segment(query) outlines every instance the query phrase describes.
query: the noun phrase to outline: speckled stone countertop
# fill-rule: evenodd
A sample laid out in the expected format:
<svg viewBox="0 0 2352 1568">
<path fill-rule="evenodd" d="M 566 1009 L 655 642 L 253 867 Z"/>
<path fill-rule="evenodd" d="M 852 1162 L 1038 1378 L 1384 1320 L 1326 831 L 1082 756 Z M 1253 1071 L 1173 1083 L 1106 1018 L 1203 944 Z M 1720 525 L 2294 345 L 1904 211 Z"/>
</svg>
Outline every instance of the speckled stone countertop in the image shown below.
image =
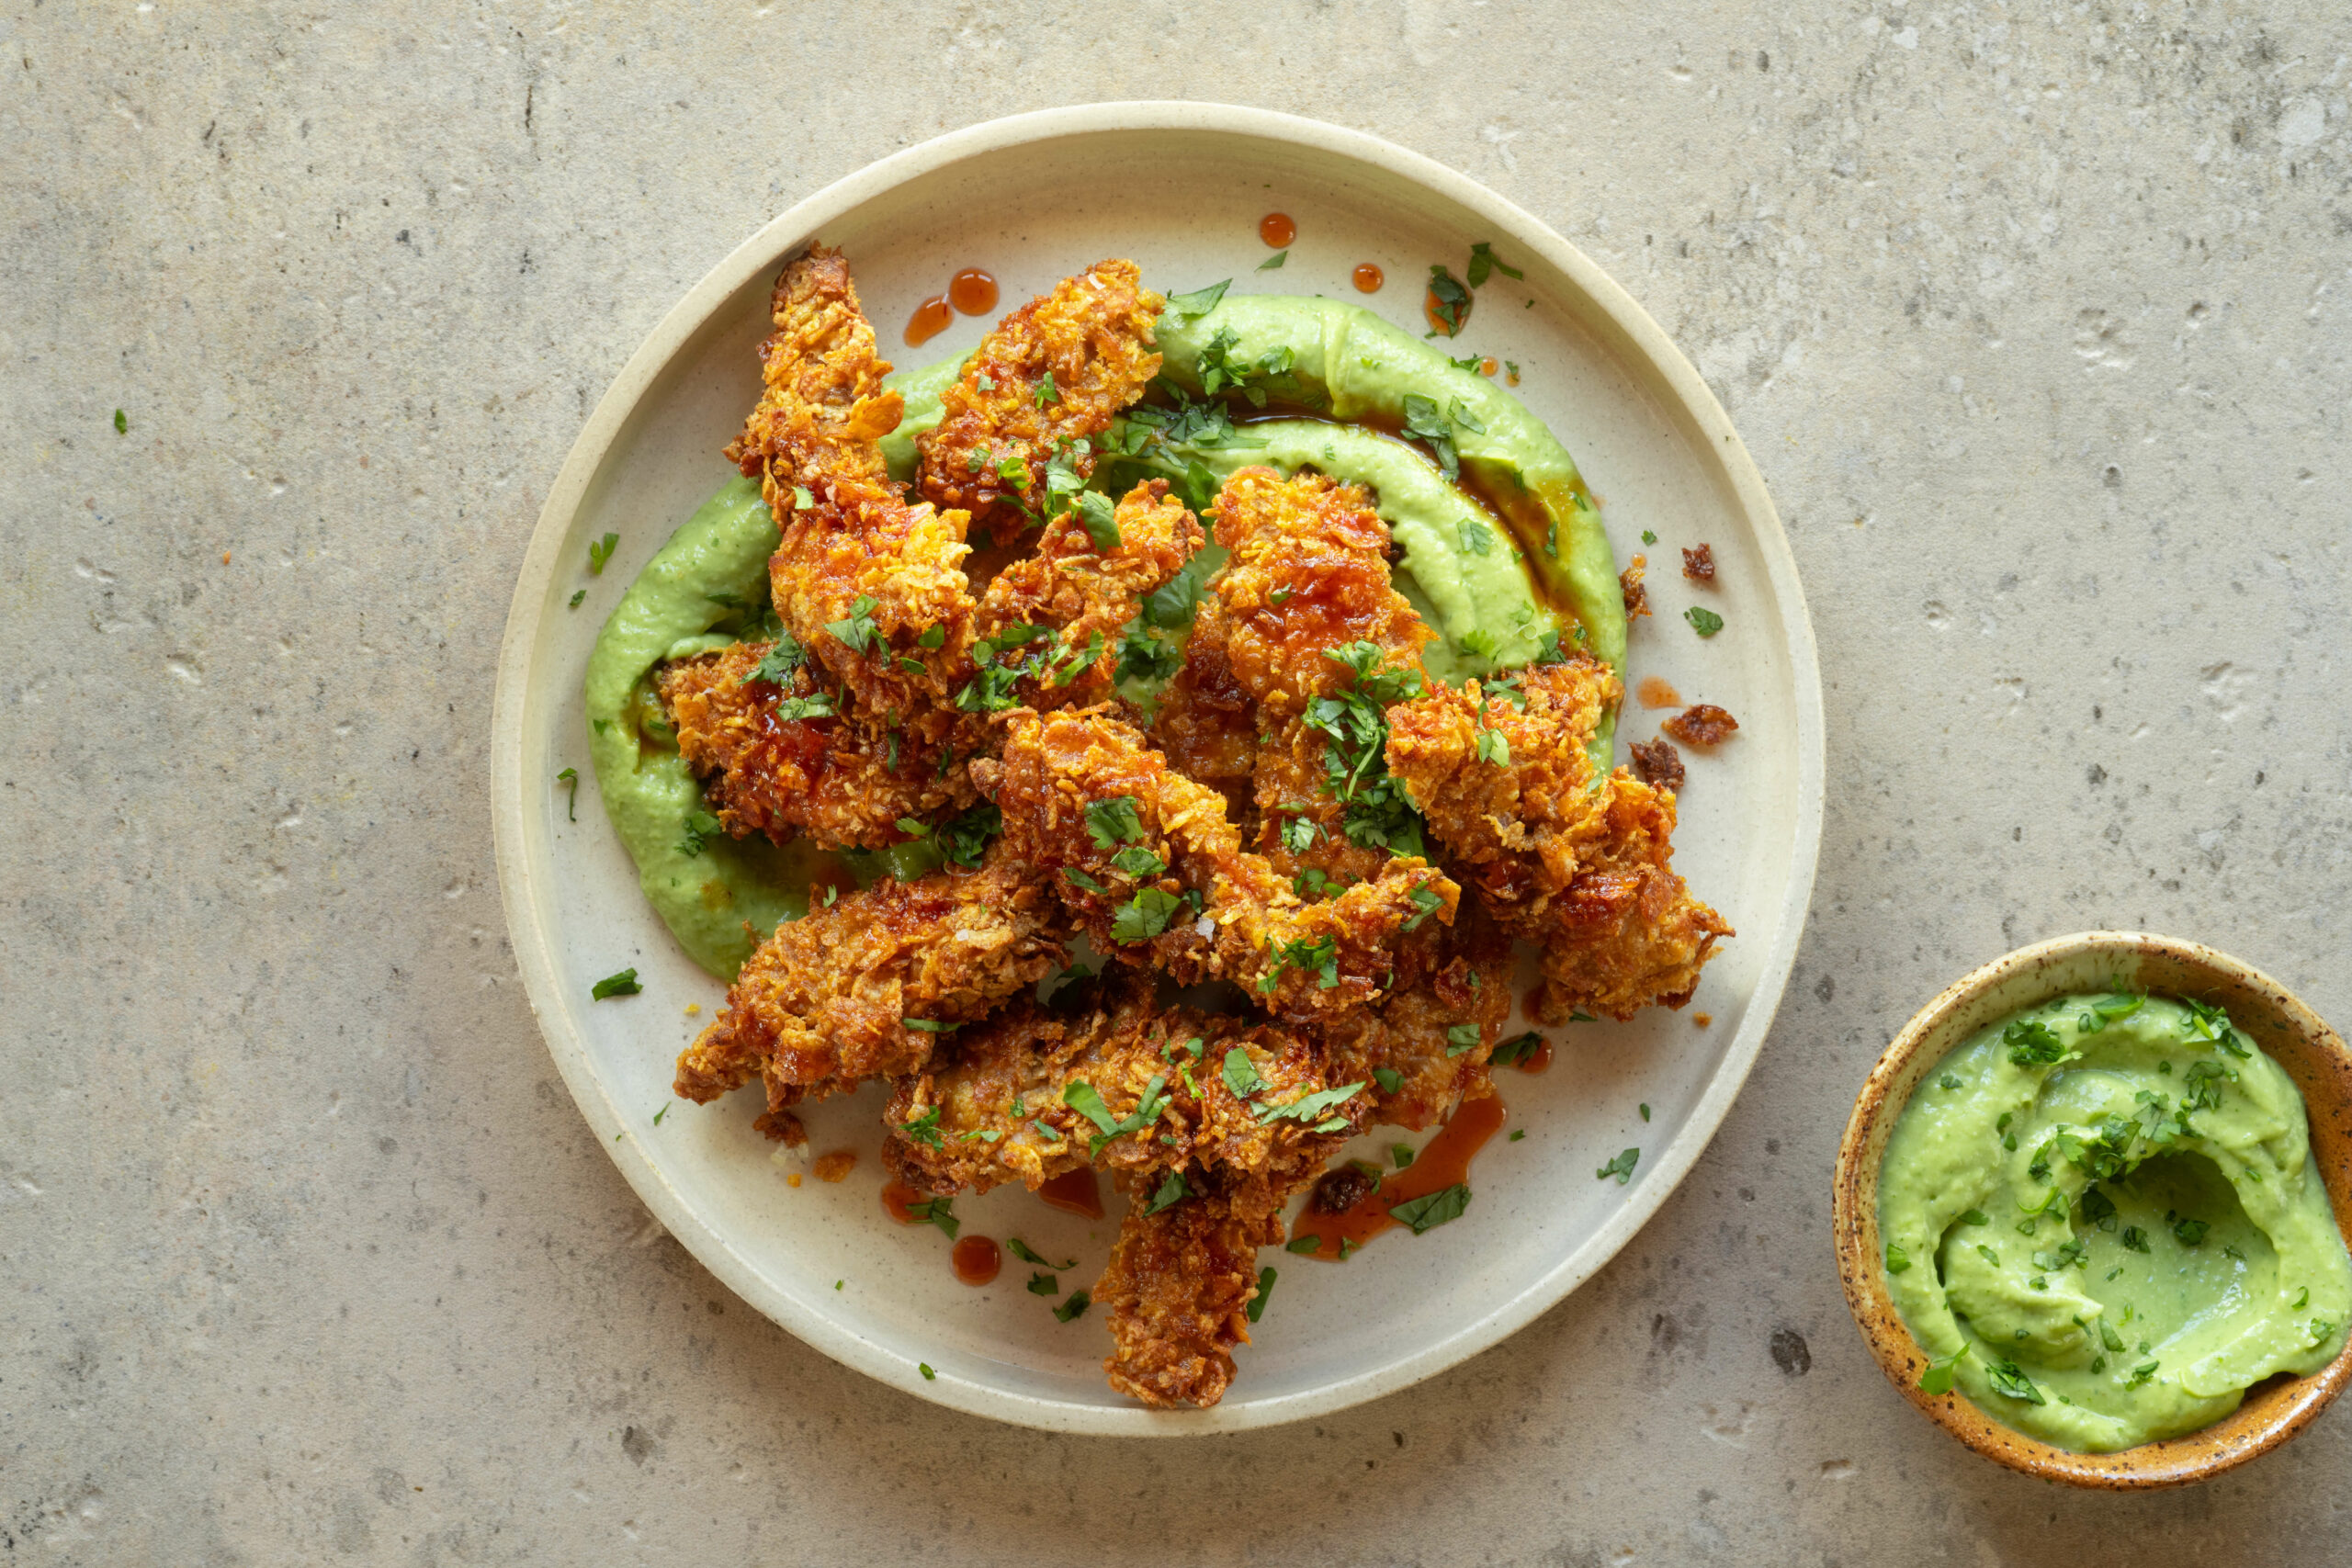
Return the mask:
<svg viewBox="0 0 2352 1568">
<path fill-rule="evenodd" d="M 1864 1356 L 1830 1264 L 1827 1174 L 1850 1094 L 1886 1038 L 1941 984 L 2016 943 L 2098 924 L 2191 935 L 2263 964 L 2340 1024 L 2352 1021 L 2352 705 L 2346 705 L 2347 33 L 2321 0 L 2047 8 L 1996 4 L 1538 7 L 1470 4 L 753 6 L 444 6 L 434 21 L 345 7 L 17 3 L 0 22 L 7 266 L 0 275 L 0 1561 L 74 1562 L 2005 1563 L 2341 1561 L 2352 1413 L 2212 1485 L 2140 1498 L 2075 1495 L 1991 1468 L 1921 1421 Z M 1193 1444 L 1048 1438 L 949 1414 L 833 1366 L 736 1302 L 646 1217 L 557 1082 L 504 948 L 485 793 L 492 666 L 525 536 L 583 415 L 659 314 L 744 234 L 820 185 L 956 124 L 1073 100 L 1210 97 L 1314 115 L 1392 139 L 1479 177 L 1585 247 L 1676 335 L 1733 412 L 1777 497 L 1811 598 L 1827 688 L 1830 794 L 1817 890 L 1796 982 L 1747 1092 L 1688 1185 L 1597 1280 L 1506 1344 L 1416 1389 L 1314 1424 Z"/>
</svg>

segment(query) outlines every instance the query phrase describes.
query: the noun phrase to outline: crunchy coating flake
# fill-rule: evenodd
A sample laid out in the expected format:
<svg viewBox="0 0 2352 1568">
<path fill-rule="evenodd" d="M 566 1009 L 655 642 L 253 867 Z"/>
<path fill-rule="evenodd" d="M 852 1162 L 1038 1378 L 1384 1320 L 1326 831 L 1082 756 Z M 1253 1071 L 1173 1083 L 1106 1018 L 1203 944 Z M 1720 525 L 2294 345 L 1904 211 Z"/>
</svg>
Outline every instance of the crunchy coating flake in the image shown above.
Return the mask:
<svg viewBox="0 0 2352 1568">
<path fill-rule="evenodd" d="M 978 626 L 981 641 L 997 640 L 1008 626 L 1044 626 L 1058 629 L 1058 651 L 1050 658 L 1046 675 L 1023 678 L 1017 689 L 1023 701 L 1038 709 L 1089 705 L 1111 699 L 1123 630 L 1136 617 L 1142 599 L 1171 580 L 1206 540 L 1197 520 L 1180 502 L 1168 498 L 1165 479 L 1138 483 L 1113 510 L 1117 543 L 1101 549 L 1076 513 L 1065 513 L 1048 525 L 1035 554 L 1008 566 L 990 581 L 980 601 Z"/>
<path fill-rule="evenodd" d="M 1261 856 L 1244 851 L 1218 794 L 1175 773 L 1136 730 L 1101 709 L 1039 715 L 1022 709 L 1007 715 L 1002 761 L 974 763 L 974 782 L 1003 810 L 1006 845 L 1058 890 L 1099 950 L 1186 982 L 1220 977 L 1246 986 L 1255 999 L 1283 1017 L 1305 1020 L 1378 995 L 1394 965 L 1386 948 L 1396 931 L 1451 920 L 1459 892 L 1453 881 L 1419 859 L 1398 857 L 1385 864 L 1377 881 L 1358 885 L 1329 901 L 1306 906 Z"/>
<path fill-rule="evenodd" d="M 897 821 L 969 807 L 978 798 L 962 766 L 941 767 L 941 751 L 913 734 L 876 736 L 830 713 L 791 719 L 778 716 L 781 703 L 806 702 L 820 693 L 805 668 L 791 671 L 782 685 L 751 678 L 774 643 L 741 643 L 664 668 L 659 679 L 660 693 L 673 717 L 682 755 L 702 782 L 706 799 L 730 834 L 763 833 L 781 842 L 803 834 L 821 848 L 879 848 L 906 839 Z"/>
<path fill-rule="evenodd" d="M 1142 287 L 1135 263 L 1114 259 L 1099 263 L 1005 317 L 983 340 L 958 381 L 943 395 L 943 416 L 935 428 L 918 436 L 920 491 L 936 506 L 963 510 L 1001 544 L 1040 522 L 1048 465 L 1058 456 L 1073 465 L 1080 480 L 1091 473 L 1094 458 L 1089 438 L 1108 428 L 1114 415 L 1135 401 L 1161 366 L 1151 345 L 1164 298 Z"/>
<path fill-rule="evenodd" d="M 1452 928 L 1429 928 L 1408 942 L 1414 972 L 1376 1006 L 1339 1014 L 1319 1027 L 1329 1059 L 1326 1073 L 1339 1082 L 1371 1080 L 1374 1096 L 1372 1122 L 1421 1130 L 1444 1120 L 1457 1103 L 1492 1093 L 1487 1064 L 1510 1010 L 1513 963 L 1509 938 L 1473 899 L 1465 902 Z M 1466 1024 L 1478 1029 L 1476 1043 L 1459 1046 L 1450 1032 Z M 1389 1089 L 1379 1073 L 1395 1074 L 1397 1087 Z"/>
<path fill-rule="evenodd" d="M 1238 822 L 1250 799 L 1260 742 L 1255 698 L 1238 682 L 1227 656 L 1227 626 L 1220 602 L 1212 594 L 1203 597 L 1185 647 L 1184 662 L 1164 691 L 1149 728 L 1150 738 L 1178 772 L 1225 795 Z"/>
<path fill-rule="evenodd" d="M 1327 652 L 1346 644 L 1367 640 L 1381 649 L 1380 667 L 1421 671 L 1421 649 L 1435 635 L 1392 584 L 1386 556 L 1391 536 L 1363 491 L 1306 471 L 1286 479 L 1272 468 L 1250 466 L 1227 478 L 1215 506 L 1215 536 L 1233 554 L 1216 584 L 1227 624 L 1226 656 L 1238 683 L 1266 710 L 1265 724 L 1296 714 L 1311 698 L 1344 690 L 1351 682 L 1348 671 Z"/>
<path fill-rule="evenodd" d="M 1659 737 L 1649 742 L 1634 742 L 1629 747 L 1633 773 L 1645 784 L 1670 791 L 1679 791 L 1685 780 L 1685 769 L 1679 754 L 1669 740 Z"/>
<path fill-rule="evenodd" d="M 1261 1172 L 1294 1160 L 1314 1133 L 1297 1121 L 1265 1114 L 1327 1089 L 1320 1053 L 1306 1038 L 1275 1026 L 1184 1010 L 1154 1010 L 1150 977 L 1122 969 L 1101 984 L 1097 998 L 1069 1012 L 1020 1001 L 957 1040 L 952 1059 L 896 1082 L 886 1121 L 893 1130 L 884 1155 L 893 1169 L 917 1189 L 942 1194 L 1017 1181 L 1032 1189 L 1090 1162 L 1149 1192 L 1173 1172 Z M 1066 1098 L 1077 1087 L 1092 1089 L 1115 1124 L 1153 1111 L 1148 1123 L 1094 1147 L 1102 1129 Z M 1263 1085 L 1243 1098 L 1226 1073 L 1228 1054 L 1238 1050 L 1250 1066 L 1238 1081 Z"/>
<path fill-rule="evenodd" d="M 953 1023 L 971 1021 L 1065 965 L 1059 908 L 1005 855 L 1000 841 L 977 873 L 949 868 L 908 884 L 888 879 L 781 926 L 752 955 L 730 987 L 721 1015 L 678 1057 L 675 1088 L 680 1097 L 704 1103 L 757 1077 L 765 1079 L 772 1113 L 802 1100 L 845 1090 L 866 1078 L 921 1071 L 943 1035 L 907 1027 L 906 1018 Z"/>
<path fill-rule="evenodd" d="M 1702 750 L 1711 749 L 1726 739 L 1740 728 L 1736 718 L 1726 710 L 1714 704 L 1695 704 L 1663 721 L 1661 728 L 1675 739 Z"/>
</svg>

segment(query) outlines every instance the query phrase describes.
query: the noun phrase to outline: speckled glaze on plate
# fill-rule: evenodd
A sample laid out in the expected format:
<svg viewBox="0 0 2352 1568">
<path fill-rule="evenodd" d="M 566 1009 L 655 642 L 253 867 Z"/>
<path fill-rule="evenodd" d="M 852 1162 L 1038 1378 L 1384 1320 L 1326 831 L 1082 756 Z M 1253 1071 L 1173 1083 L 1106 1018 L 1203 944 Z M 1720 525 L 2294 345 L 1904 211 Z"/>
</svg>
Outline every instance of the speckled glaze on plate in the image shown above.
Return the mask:
<svg viewBox="0 0 2352 1568">
<path fill-rule="evenodd" d="M 1924 1008 L 1887 1049 L 1861 1089 L 1841 1144 L 1835 1172 L 1833 1223 L 1838 1262 L 1848 1303 L 1881 1369 L 1913 1404 L 1974 1451 L 2013 1469 L 2080 1486 L 2118 1490 L 2152 1489 L 2206 1480 L 2285 1443 L 2312 1422 L 2352 1377 L 2352 1344 L 2323 1371 L 2305 1378 L 2281 1374 L 2256 1385 L 2231 1416 L 2196 1432 L 2108 1454 L 2076 1453 L 2042 1442 L 1993 1420 L 1959 1391 L 1930 1396 L 1916 1385 L 1929 1359 L 1915 1341 L 1890 1296 L 1881 1264 L 1877 1186 L 1886 1144 L 1908 1099 L 1936 1063 L 1976 1032 L 2011 1012 L 2070 992 L 2135 988 L 2219 1005 L 2293 1080 L 2306 1103 L 2312 1150 L 2339 1228 L 2352 1235 L 2352 1057 L 2339 1035 L 2279 984 L 2245 963 L 2192 942 L 2132 932 L 2086 932 L 2019 949 L 1961 979 Z"/>
<path fill-rule="evenodd" d="M 1620 1249 L 1687 1174 L 1746 1078 L 1789 976 L 1812 885 L 1822 810 L 1822 704 L 1813 640 L 1789 549 L 1759 478 L 1722 410 L 1660 328 L 1589 260 L 1536 220 L 1453 171 L 1363 135 L 1273 113 L 1193 104 L 1124 104 L 1054 111 L 984 124 L 900 152 L 808 199 L 737 248 L 662 319 L 589 418 L 540 514 L 514 596 L 499 671 L 492 751 L 500 879 L 516 958 L 548 1047 L 584 1116 L 652 1213 L 715 1274 L 757 1308 L 821 1351 L 907 1392 L 965 1410 L 1042 1428 L 1182 1436 L 1256 1427 L 1324 1413 L 1405 1387 L 1495 1343 L 1565 1296 Z M 1430 264 L 1464 268 L 1471 243 L 1487 240 L 1526 277 L 1485 286 L 1456 348 L 1519 362 L 1519 394 L 1568 444 L 1599 497 L 1621 562 L 1654 530 L 1661 563 L 1680 545 L 1712 544 L 1719 575 L 1707 589 L 1654 570 L 1656 615 L 1634 637 L 1633 670 L 1731 709 L 1743 728 L 1713 758 L 1690 757 L 1676 866 L 1737 926 L 1688 1010 L 1566 1030 L 1548 1075 L 1500 1074 L 1519 1143 L 1498 1137 L 1474 1166 L 1469 1213 L 1424 1236 L 1387 1235 L 1343 1266 L 1266 1253 L 1282 1276 L 1224 1404 L 1208 1412 L 1157 1414 L 1127 1403 L 1103 1384 L 1101 1314 L 1059 1324 L 1012 1264 L 985 1290 L 956 1282 L 937 1230 L 892 1224 L 879 1204 L 879 1086 L 810 1108 L 811 1151 L 854 1150 L 846 1181 L 788 1184 L 745 1103 L 672 1104 L 671 1064 L 722 996 L 666 934 L 597 806 L 585 754 L 580 686 L 588 649 L 620 592 L 669 534 L 729 475 L 718 453 L 756 398 L 766 302 L 779 264 L 816 238 L 845 248 L 886 353 L 910 366 L 967 351 L 990 322 L 968 316 L 913 350 L 901 338 L 914 308 L 967 265 L 995 274 L 1006 310 L 1105 255 L 1132 256 L 1157 288 L 1180 291 L 1232 276 L 1237 292 L 1322 293 L 1363 303 L 1416 332 Z M 1088 1282 L 1106 1259 L 1119 1209 L 1092 1224 L 1003 1189 L 956 1201 L 967 1235 L 1014 1235 L 1076 1267 L 1063 1286 Z M 1297 223 L 1283 268 L 1266 272 L 1258 220 L 1275 210 Z M 634 965 L 643 994 L 592 1004 L 592 981 Z M 1595 1180 L 1594 1169 L 1630 1145 L 1644 1150 L 1632 1184 Z M 1701 603 L 1724 615 L 1724 629 L 1702 642 L 1679 616 Z M 586 547 L 610 530 L 619 547 L 601 577 L 586 574 Z M 1629 703 L 1620 742 L 1649 738 L 1660 716 Z M 1367 261 L 1388 276 L 1381 293 L 1358 295 L 1350 275 Z M 581 771 L 577 822 L 556 773 Z M 1384 1154 L 1399 1135 L 1386 1129 L 1351 1153 Z"/>
</svg>

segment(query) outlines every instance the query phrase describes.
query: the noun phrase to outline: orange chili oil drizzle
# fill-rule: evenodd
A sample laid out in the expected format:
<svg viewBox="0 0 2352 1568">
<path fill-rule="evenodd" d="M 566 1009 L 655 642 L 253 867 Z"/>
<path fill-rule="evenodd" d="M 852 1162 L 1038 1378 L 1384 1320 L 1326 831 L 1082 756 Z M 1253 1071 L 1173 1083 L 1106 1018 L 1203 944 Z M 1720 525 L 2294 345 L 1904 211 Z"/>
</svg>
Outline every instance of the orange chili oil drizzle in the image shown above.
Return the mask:
<svg viewBox="0 0 2352 1568">
<path fill-rule="evenodd" d="M 967 1286 L 979 1287 L 991 1282 L 1001 1271 L 1002 1258 L 998 1243 L 989 1237 L 976 1235 L 965 1236 L 956 1241 L 951 1251 L 951 1261 L 956 1279 Z"/>
<path fill-rule="evenodd" d="M 909 1205 L 923 1199 L 922 1195 L 902 1181 L 892 1181 L 883 1188 L 880 1195 L 883 1205 L 893 1220 L 901 1224 L 912 1224 L 915 1217 L 909 1212 Z"/>
<path fill-rule="evenodd" d="M 1036 1190 L 1037 1196 L 1050 1206 L 1092 1220 L 1101 1220 L 1104 1213 L 1096 1174 L 1091 1167 L 1082 1167 L 1048 1180 Z"/>
<path fill-rule="evenodd" d="M 1268 247 L 1278 249 L 1289 246 L 1296 238 L 1296 225 L 1288 215 L 1279 212 L 1271 212 L 1261 218 L 1257 230 L 1261 240 Z"/>
<path fill-rule="evenodd" d="M 992 275 L 978 267 L 967 267 L 955 274 L 950 283 L 946 297 L 956 310 L 963 314 L 976 316 L 994 311 L 999 300 L 999 287 Z"/>
<path fill-rule="evenodd" d="M 1637 687 L 1637 696 L 1644 707 L 1649 709 L 1679 708 L 1686 705 L 1677 689 L 1661 676 L 1651 675 L 1642 679 Z"/>
<path fill-rule="evenodd" d="M 927 297 L 916 309 L 905 328 L 904 340 L 909 346 L 918 346 L 944 330 L 952 323 L 954 312 L 945 295 Z"/>
<path fill-rule="evenodd" d="M 1554 1044 L 1547 1038 L 1520 1057 L 1514 1065 L 1519 1070 L 1532 1075 L 1544 1072 L 1552 1065 L 1554 1058 Z"/>
<path fill-rule="evenodd" d="M 1377 1188 L 1339 1214 L 1321 1213 L 1311 1198 L 1292 1228 L 1292 1243 L 1312 1236 L 1318 1241 L 1315 1251 L 1302 1255 L 1336 1262 L 1343 1244 L 1351 1252 L 1373 1236 L 1400 1225 L 1388 1211 L 1409 1201 L 1441 1191 L 1465 1180 L 1472 1158 L 1504 1124 L 1509 1112 L 1498 1094 L 1465 1101 L 1404 1171 L 1385 1173 Z"/>
<path fill-rule="evenodd" d="M 1369 263 L 1363 263 L 1354 267 L 1352 277 L 1353 285 L 1359 292 L 1369 294 L 1378 291 L 1385 280 L 1384 273 L 1378 265 Z"/>
</svg>

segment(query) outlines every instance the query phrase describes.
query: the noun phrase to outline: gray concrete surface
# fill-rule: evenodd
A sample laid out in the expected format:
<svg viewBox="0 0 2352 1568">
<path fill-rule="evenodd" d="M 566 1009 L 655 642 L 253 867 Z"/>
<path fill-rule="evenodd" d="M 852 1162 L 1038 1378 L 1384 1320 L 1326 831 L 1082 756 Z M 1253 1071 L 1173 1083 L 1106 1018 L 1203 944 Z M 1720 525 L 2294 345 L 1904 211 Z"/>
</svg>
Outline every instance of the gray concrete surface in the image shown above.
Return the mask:
<svg viewBox="0 0 2352 1568">
<path fill-rule="evenodd" d="M 1990 1468 L 1922 1423 L 1864 1358 L 1828 1258 L 1826 1172 L 1850 1092 L 1887 1036 L 1947 978 L 2018 942 L 2101 923 L 2192 934 L 2262 963 L 2340 1021 L 2350 1020 L 2346 516 L 2347 25 L 2324 3 L 1549 7 L 1454 4 L 754 6 L 15 5 L 3 20 L 0 322 L 0 1560 L 79 1563 L 488 1562 L 1911 1563 L 2343 1562 L 2352 1413 L 2217 1484 L 2141 1499 L 2072 1495 Z M 585 412 L 657 316 L 729 247 L 797 197 L 899 146 L 996 113 L 1089 99 L 1187 96 L 1277 107 L 1369 130 L 1469 172 L 1549 220 L 1615 273 L 1687 347 L 1736 416 L 1781 504 L 1812 599 L 1828 689 L 1832 800 L 1803 967 L 1754 1079 L 1693 1179 L 1601 1278 L 1506 1345 L 1413 1391 L 1311 1426 L 1186 1446 L 1052 1438 L 952 1416 L 841 1371 L 740 1305 L 646 1219 L 557 1083 L 505 953 L 484 791 L 492 663 L 526 531 Z"/>
</svg>

